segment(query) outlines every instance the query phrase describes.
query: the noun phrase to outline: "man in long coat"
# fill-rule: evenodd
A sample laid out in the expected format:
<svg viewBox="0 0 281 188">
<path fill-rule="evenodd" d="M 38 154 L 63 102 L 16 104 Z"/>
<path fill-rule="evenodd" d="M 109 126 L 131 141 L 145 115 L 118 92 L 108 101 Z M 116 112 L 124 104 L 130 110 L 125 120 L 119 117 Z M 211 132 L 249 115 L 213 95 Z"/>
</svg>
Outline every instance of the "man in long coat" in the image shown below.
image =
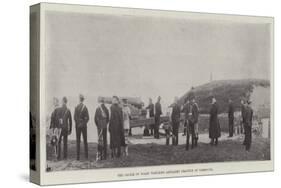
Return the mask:
<svg viewBox="0 0 281 188">
<path fill-rule="evenodd" d="M 80 94 L 79 97 L 79 104 L 76 106 L 74 114 L 74 117 L 76 129 L 76 134 L 77 152 L 77 160 L 80 160 L 80 148 L 81 136 L 82 134 L 84 144 L 85 156 L 86 159 L 88 159 L 88 151 L 87 132 L 87 124 L 89 120 L 89 115 L 88 110 L 85 104 L 83 104 L 84 100 L 85 99 L 83 95 Z"/>
<path fill-rule="evenodd" d="M 215 98 L 213 96 L 212 101 L 210 112 L 209 129 L 209 137 L 211 140 L 211 145 L 215 144 L 216 146 L 218 143 L 218 138 L 221 136 L 220 127 L 218 116 L 218 106 Z"/>
<path fill-rule="evenodd" d="M 159 139 L 159 127 L 161 122 L 160 121 L 160 117 L 162 114 L 162 108 L 160 103 L 161 99 L 160 95 L 157 100 L 157 103 L 155 105 L 155 122 L 154 137 L 158 139 Z"/>
<path fill-rule="evenodd" d="M 178 145 L 178 133 L 180 121 L 180 114 L 181 110 L 180 109 L 180 105 L 178 103 L 178 99 L 179 98 L 175 97 L 175 103 L 173 105 L 171 117 L 172 123 L 173 140 L 172 141 L 173 145 Z"/>
<path fill-rule="evenodd" d="M 251 146 L 252 136 L 252 124 L 253 114 L 253 110 L 250 105 L 252 103 L 249 101 L 248 100 L 245 108 L 245 126 L 244 124 L 245 132 L 245 141 L 246 151 L 249 151 Z"/>
<path fill-rule="evenodd" d="M 233 103 L 231 99 L 229 99 L 228 113 L 229 125 L 229 137 L 233 137 L 234 127 L 234 108 Z"/>
<path fill-rule="evenodd" d="M 118 157 L 119 158 L 121 154 L 121 147 L 126 146 L 125 143 L 124 131 L 123 126 L 123 113 L 121 108 L 119 105 L 119 99 L 117 96 L 113 96 L 112 103 L 110 110 L 111 114 L 109 122 L 110 142 L 110 147 L 112 151 L 112 158 Z"/>
<path fill-rule="evenodd" d="M 64 160 L 67 159 L 68 152 L 67 151 L 68 135 L 70 135 L 72 131 L 72 118 L 70 110 L 67 107 L 67 98 L 65 97 L 63 97 L 62 102 L 62 107 L 60 108 L 59 115 L 59 121 L 61 129 L 61 133 L 59 137 L 58 144 L 58 160 L 62 159 L 61 158 L 61 142 L 63 142 L 63 158 Z"/>
<path fill-rule="evenodd" d="M 197 144 L 199 137 L 199 132 L 198 134 L 199 129 L 198 125 L 199 115 L 199 109 L 198 105 L 195 100 L 195 96 L 192 96 L 191 101 L 191 108 L 189 114 L 189 120 L 190 128 L 192 136 L 192 145 L 191 147 L 193 148 L 197 146 Z"/>
<path fill-rule="evenodd" d="M 94 120 L 97 127 L 98 133 L 98 142 L 102 141 L 101 142 L 102 148 L 97 148 L 100 149 L 102 150 L 100 151 L 99 151 L 101 155 L 101 160 L 106 160 L 107 156 L 107 126 L 109 122 L 109 112 L 107 108 L 104 103 L 104 99 L 101 99 L 100 102 L 101 103 L 96 109 L 95 116 Z"/>
</svg>

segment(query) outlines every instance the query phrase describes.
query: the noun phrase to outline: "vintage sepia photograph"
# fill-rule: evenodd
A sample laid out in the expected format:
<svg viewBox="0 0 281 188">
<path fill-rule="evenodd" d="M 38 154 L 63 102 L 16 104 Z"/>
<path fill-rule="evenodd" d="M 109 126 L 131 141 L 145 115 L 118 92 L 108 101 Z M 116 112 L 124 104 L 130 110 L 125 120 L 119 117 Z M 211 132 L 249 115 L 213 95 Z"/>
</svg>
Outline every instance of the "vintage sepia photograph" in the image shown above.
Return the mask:
<svg viewBox="0 0 281 188">
<path fill-rule="evenodd" d="M 154 16 L 122 15 L 71 12 L 46 11 L 45 16 L 45 97 L 45 105 L 46 151 L 46 172 L 92 169 L 205 163 L 221 162 L 264 161 L 271 159 L 270 143 L 271 135 L 271 61 L 271 23 L 256 23 L 240 21 L 228 21 L 217 19 L 194 19 L 190 17 L 178 18 Z"/>
<path fill-rule="evenodd" d="M 273 54 L 273 35 L 274 19 L 268 17 L 185 12 L 61 4 L 41 3 L 31 7 L 30 12 L 30 180 L 41 185 L 129 180 L 174 177 L 272 171 L 274 168 L 274 132 L 273 109 L 274 105 Z"/>
</svg>

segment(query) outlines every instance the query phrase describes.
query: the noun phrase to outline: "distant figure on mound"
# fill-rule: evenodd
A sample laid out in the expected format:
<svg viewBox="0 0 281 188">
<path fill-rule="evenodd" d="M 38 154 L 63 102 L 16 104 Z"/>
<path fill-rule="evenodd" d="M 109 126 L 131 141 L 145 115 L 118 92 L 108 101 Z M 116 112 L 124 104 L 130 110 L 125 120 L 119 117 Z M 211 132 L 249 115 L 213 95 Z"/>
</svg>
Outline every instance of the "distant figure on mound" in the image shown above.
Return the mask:
<svg viewBox="0 0 281 188">
<path fill-rule="evenodd" d="M 229 99 L 228 113 L 229 125 L 229 137 L 233 137 L 234 127 L 234 107 L 233 103 L 231 99 Z"/>
<path fill-rule="evenodd" d="M 62 159 L 61 158 L 61 143 L 63 140 L 63 158 L 64 160 L 67 159 L 67 153 L 68 155 L 67 149 L 68 135 L 70 135 L 72 131 L 72 118 L 70 110 L 67 107 L 67 98 L 65 97 L 63 97 L 62 102 L 62 107 L 60 108 L 59 115 L 59 122 L 61 129 L 61 133 L 59 137 L 58 144 L 58 160 Z"/>
<path fill-rule="evenodd" d="M 119 105 L 119 99 L 117 96 L 113 96 L 112 100 L 112 104 L 110 108 L 111 114 L 109 122 L 110 143 L 110 147 L 112 152 L 111 154 L 112 158 L 119 158 L 121 155 L 121 147 L 125 147 L 124 129 L 123 126 L 123 113 L 121 108 Z"/>
<path fill-rule="evenodd" d="M 106 160 L 107 156 L 107 126 L 109 122 L 109 112 L 107 108 L 104 103 L 104 99 L 102 98 L 100 101 L 100 105 L 96 108 L 95 117 L 95 123 L 97 127 L 98 135 L 98 155 L 96 158 L 96 160 Z"/>
<path fill-rule="evenodd" d="M 212 97 L 212 102 L 210 112 L 209 129 L 209 137 L 211 140 L 210 144 L 213 145 L 218 145 L 218 139 L 221 135 L 220 129 L 220 125 L 218 117 L 218 106 L 215 97 Z"/>
<path fill-rule="evenodd" d="M 160 103 L 161 99 L 160 95 L 157 100 L 157 103 L 155 105 L 155 123 L 154 136 L 157 140 L 158 139 L 160 138 L 159 133 L 159 127 L 161 122 L 160 121 L 160 117 L 162 114 L 162 108 Z"/>
<path fill-rule="evenodd" d="M 199 110 L 198 105 L 195 100 L 195 96 L 192 96 L 191 99 L 191 103 L 190 107 L 191 107 L 189 114 L 189 120 L 190 128 L 192 136 L 192 144 L 191 148 L 197 147 L 197 145 L 199 137 L 199 129 L 198 124 L 199 114 Z"/>
<path fill-rule="evenodd" d="M 124 131 L 125 145 L 124 150 L 125 156 L 128 156 L 129 155 L 128 151 L 128 147 L 129 141 L 128 139 L 130 126 L 131 112 L 130 108 L 129 108 L 127 99 L 123 99 L 123 109 L 122 107 L 123 115 L 123 125 Z"/>
<path fill-rule="evenodd" d="M 175 97 L 175 100 L 173 105 L 171 117 L 172 123 L 172 130 L 173 136 L 172 143 L 174 146 L 178 145 L 178 133 L 180 121 L 180 111 L 181 113 L 180 105 L 178 103 L 178 99 L 179 98 Z"/>
<path fill-rule="evenodd" d="M 154 117 L 154 105 L 151 98 L 149 98 L 149 105 L 145 108 L 149 110 L 149 117 L 152 118 Z M 154 134 L 155 124 L 151 124 L 150 126 L 149 124 L 150 131 L 150 135 L 153 136 Z"/>
<path fill-rule="evenodd" d="M 76 106 L 74 114 L 74 117 L 76 129 L 76 133 L 77 151 L 77 160 L 80 160 L 80 151 L 81 133 L 83 137 L 83 138 L 85 154 L 85 158 L 88 159 L 88 151 L 87 132 L 87 124 L 89 120 L 89 117 L 88 110 L 85 104 L 83 104 L 85 98 L 84 97 L 81 93 L 79 96 L 79 104 Z"/>
<path fill-rule="evenodd" d="M 245 109 L 245 122 L 244 126 L 245 130 L 245 141 L 246 151 L 249 151 L 251 146 L 252 136 L 252 124 L 253 114 L 253 110 L 251 106 L 251 101 L 247 101 Z"/>
</svg>

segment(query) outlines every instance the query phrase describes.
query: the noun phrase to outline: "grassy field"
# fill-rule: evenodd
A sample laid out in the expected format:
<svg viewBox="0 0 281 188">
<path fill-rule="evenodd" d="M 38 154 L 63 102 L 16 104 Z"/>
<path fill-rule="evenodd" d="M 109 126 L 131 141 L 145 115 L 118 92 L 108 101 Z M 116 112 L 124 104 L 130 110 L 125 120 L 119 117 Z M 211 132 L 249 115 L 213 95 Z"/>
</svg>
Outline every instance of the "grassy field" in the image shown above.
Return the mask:
<svg viewBox="0 0 281 188">
<path fill-rule="evenodd" d="M 81 157 L 81 161 L 76 161 L 76 147 L 75 142 L 71 141 L 69 144 L 69 159 L 65 161 L 53 161 L 50 152 L 48 152 L 48 165 L 52 171 L 61 170 L 91 169 L 99 168 L 126 167 L 161 165 L 177 164 L 200 163 L 216 162 L 235 161 L 265 160 L 270 160 L 270 145 L 269 140 L 259 137 L 253 139 L 252 147 L 250 152 L 246 152 L 241 140 L 228 140 L 220 142 L 218 146 L 210 146 L 209 144 L 199 143 L 198 147 L 192 150 L 186 151 L 184 145 L 174 146 L 168 146 L 156 144 L 141 144 L 131 145 L 129 149 L 129 156 L 116 159 L 109 159 L 105 161 L 95 161 L 96 148 L 96 144 L 92 143 L 89 144 L 89 154 L 90 160 L 85 160 Z M 83 146 L 82 148 L 82 156 L 83 156 Z"/>
</svg>

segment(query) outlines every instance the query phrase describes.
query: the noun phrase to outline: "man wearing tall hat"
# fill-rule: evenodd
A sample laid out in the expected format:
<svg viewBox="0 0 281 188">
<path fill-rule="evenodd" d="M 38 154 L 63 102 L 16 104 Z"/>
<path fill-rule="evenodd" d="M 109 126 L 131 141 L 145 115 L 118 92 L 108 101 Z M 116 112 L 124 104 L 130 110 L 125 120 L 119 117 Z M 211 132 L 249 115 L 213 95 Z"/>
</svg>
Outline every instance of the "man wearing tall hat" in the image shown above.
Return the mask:
<svg viewBox="0 0 281 188">
<path fill-rule="evenodd" d="M 251 106 L 251 101 L 248 100 L 246 104 L 245 111 L 245 122 L 244 126 L 245 132 L 245 145 L 246 151 L 249 151 L 251 146 L 252 136 L 252 124 L 253 114 L 253 110 Z"/>
<path fill-rule="evenodd" d="M 89 117 L 88 110 L 85 104 L 83 103 L 85 98 L 84 97 L 81 93 L 79 96 L 79 104 L 76 106 L 74 114 L 74 117 L 76 129 L 76 134 L 77 152 L 77 160 L 80 160 L 80 148 L 81 136 L 82 134 L 84 144 L 85 156 L 86 159 L 88 159 L 88 151 L 87 132 L 87 124 L 89 120 Z"/>
<path fill-rule="evenodd" d="M 155 105 L 155 124 L 154 137 L 157 139 L 159 139 L 159 127 L 161 122 L 160 121 L 160 117 L 162 114 L 162 109 L 160 101 L 161 101 L 161 97 L 159 96 Z"/>
</svg>

